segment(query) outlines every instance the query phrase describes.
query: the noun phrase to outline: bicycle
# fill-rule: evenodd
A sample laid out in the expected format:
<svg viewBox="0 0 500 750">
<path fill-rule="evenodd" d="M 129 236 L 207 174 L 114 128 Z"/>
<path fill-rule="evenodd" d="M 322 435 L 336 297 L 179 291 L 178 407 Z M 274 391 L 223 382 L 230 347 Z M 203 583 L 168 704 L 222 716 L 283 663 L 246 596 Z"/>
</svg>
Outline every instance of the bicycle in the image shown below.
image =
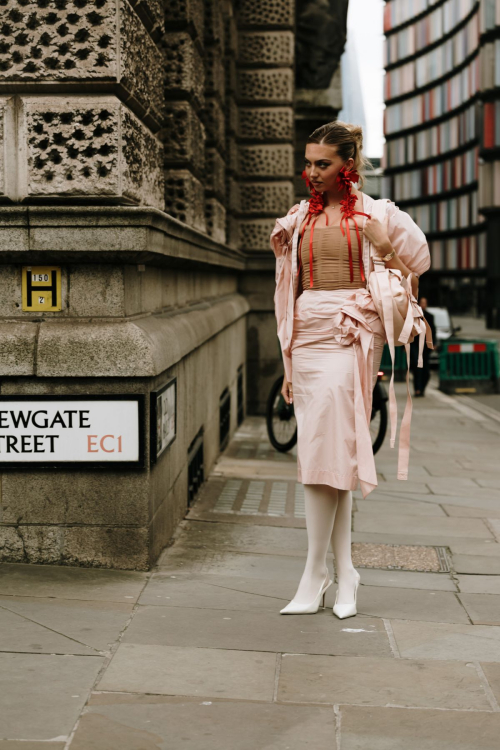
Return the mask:
<svg viewBox="0 0 500 750">
<path fill-rule="evenodd" d="M 273 384 L 268 398 L 266 412 L 266 422 L 269 439 L 273 447 L 280 452 L 287 452 L 293 448 L 297 441 L 297 426 L 293 404 L 287 404 L 281 392 L 284 377 L 280 376 Z M 383 372 L 379 371 L 373 393 L 370 432 L 372 438 L 373 454 L 377 453 L 383 443 L 387 429 L 388 416 L 387 409 L 388 394 L 382 382 Z"/>
</svg>

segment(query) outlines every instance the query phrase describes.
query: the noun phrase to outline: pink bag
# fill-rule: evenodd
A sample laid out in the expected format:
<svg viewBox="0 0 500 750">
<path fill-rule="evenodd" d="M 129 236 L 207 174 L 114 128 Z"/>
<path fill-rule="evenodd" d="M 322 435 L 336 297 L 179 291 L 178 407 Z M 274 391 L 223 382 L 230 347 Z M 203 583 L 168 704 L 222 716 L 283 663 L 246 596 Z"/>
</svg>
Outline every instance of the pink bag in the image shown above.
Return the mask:
<svg viewBox="0 0 500 750">
<path fill-rule="evenodd" d="M 406 480 L 408 475 L 411 417 L 412 413 L 412 402 L 409 385 L 410 343 L 419 335 L 419 348 L 418 367 L 423 367 L 423 348 L 426 340 L 429 347 L 433 348 L 431 330 L 418 303 L 411 290 L 412 273 L 405 279 L 400 270 L 387 268 L 384 262 L 377 259 L 370 244 L 371 256 L 374 267 L 368 278 L 368 288 L 380 318 L 383 324 L 392 361 L 392 372 L 389 390 L 389 403 L 391 427 L 390 445 L 394 448 L 397 425 L 397 405 L 394 386 L 395 347 L 404 345 L 407 359 L 407 400 L 400 431 L 398 467 L 398 479 Z M 375 201 L 372 215 L 387 226 L 387 217 L 386 213 L 387 201 Z"/>
</svg>

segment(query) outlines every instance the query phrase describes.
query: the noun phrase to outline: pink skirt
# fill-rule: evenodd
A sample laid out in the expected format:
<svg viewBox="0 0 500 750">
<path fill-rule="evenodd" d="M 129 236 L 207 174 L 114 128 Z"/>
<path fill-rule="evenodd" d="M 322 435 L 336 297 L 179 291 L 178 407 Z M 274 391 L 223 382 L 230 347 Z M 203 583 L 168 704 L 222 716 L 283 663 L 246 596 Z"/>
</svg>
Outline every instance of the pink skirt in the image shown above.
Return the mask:
<svg viewBox="0 0 500 750">
<path fill-rule="evenodd" d="M 359 481 L 363 497 L 367 496 L 377 485 L 376 473 L 369 427 L 371 415 L 372 394 L 385 340 L 384 330 L 369 293 L 365 289 L 328 291 L 306 290 L 296 299 L 291 343 L 293 400 L 298 432 L 297 459 L 298 481 L 304 484 L 326 484 L 342 490 L 356 490 Z"/>
</svg>

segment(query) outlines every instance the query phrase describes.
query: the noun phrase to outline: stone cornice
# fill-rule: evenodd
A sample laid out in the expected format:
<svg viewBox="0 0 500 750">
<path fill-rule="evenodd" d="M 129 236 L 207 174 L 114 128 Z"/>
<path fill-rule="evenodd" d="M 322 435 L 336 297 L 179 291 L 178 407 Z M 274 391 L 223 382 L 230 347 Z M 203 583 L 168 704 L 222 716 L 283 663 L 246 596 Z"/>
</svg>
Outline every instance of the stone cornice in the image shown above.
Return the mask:
<svg viewBox="0 0 500 750">
<path fill-rule="evenodd" d="M 205 234 L 190 227 L 160 210 L 145 207 L 45 205 L 16 205 L 0 207 L 0 260 L 5 262 L 40 263 L 69 261 L 143 263 L 196 267 L 222 267 L 238 271 L 245 270 L 245 253 L 215 241 Z"/>
</svg>

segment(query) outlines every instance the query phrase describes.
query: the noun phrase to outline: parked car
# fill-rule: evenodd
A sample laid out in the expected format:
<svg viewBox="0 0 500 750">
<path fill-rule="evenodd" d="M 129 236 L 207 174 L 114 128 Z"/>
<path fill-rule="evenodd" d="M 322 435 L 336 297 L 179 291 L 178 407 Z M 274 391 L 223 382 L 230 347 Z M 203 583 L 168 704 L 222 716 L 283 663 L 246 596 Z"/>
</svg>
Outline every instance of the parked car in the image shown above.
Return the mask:
<svg viewBox="0 0 500 750">
<path fill-rule="evenodd" d="M 461 327 L 454 327 L 452 321 L 450 314 L 447 308 L 441 307 L 428 307 L 427 309 L 434 317 L 434 322 L 436 329 L 436 338 L 434 350 L 431 350 L 429 361 L 431 365 L 439 363 L 439 355 L 443 342 L 448 340 L 461 330 Z"/>
</svg>

